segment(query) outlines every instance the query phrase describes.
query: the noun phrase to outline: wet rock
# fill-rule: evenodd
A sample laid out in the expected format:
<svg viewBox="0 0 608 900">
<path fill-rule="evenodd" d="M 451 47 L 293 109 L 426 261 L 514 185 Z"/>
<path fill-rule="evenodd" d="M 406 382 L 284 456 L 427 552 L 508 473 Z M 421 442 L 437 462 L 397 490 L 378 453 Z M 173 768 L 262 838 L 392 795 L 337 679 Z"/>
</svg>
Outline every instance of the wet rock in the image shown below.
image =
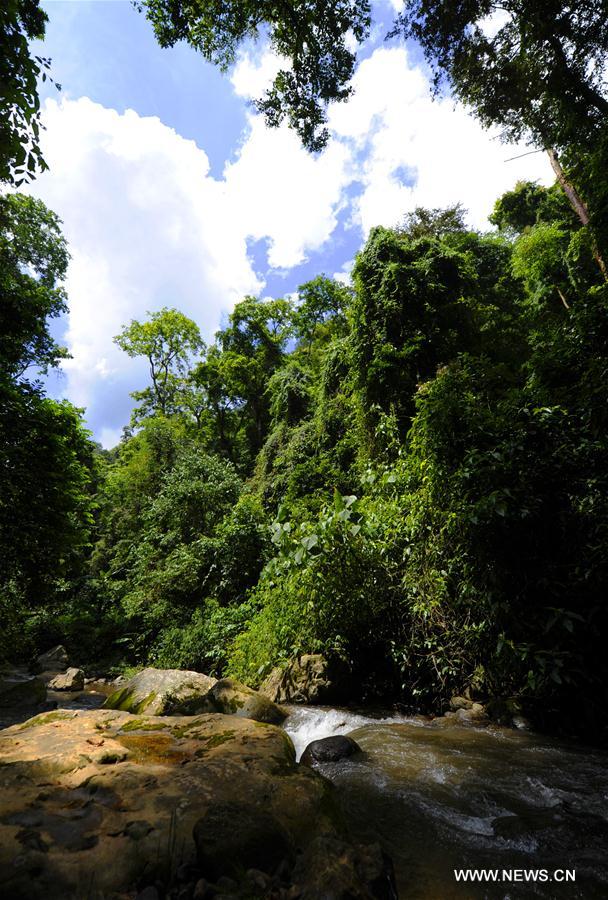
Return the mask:
<svg viewBox="0 0 608 900">
<path fill-rule="evenodd" d="M 315 704 L 319 703 L 332 704 L 341 702 L 347 697 L 349 672 L 345 664 L 338 661 L 328 661 L 322 654 L 305 654 L 293 660 L 284 668 L 276 667 L 270 674 L 260 687 L 260 692 L 276 703 L 304 703 Z"/>
<path fill-rule="evenodd" d="M 285 857 L 291 855 L 293 849 L 287 832 L 272 814 L 262 807 L 245 802 L 219 802 L 211 805 L 194 827 L 194 839 L 197 850 L 197 859 L 202 870 L 213 880 L 253 867 L 267 873 L 273 872 Z"/>
<path fill-rule="evenodd" d="M 234 715 L 251 719 L 264 723 L 279 724 L 286 718 L 287 713 L 264 695 L 248 687 L 233 679 L 226 678 L 217 682 L 210 691 L 207 697 L 208 709 L 228 715 Z"/>
<path fill-rule="evenodd" d="M 340 735 L 336 735 L 313 741 L 307 745 L 301 757 L 300 764 L 307 766 L 312 766 L 316 763 L 334 762 L 352 755 L 362 750 L 359 746 L 351 737 Z"/>
<path fill-rule="evenodd" d="M 57 691 L 78 691 L 83 690 L 85 682 L 84 673 L 82 669 L 72 667 L 67 669 L 65 673 L 56 675 L 48 684 L 49 689 Z"/>
<path fill-rule="evenodd" d="M 145 712 L 149 715 L 166 715 L 195 714 L 206 709 L 205 699 L 209 691 L 215 685 L 216 680 L 206 675 L 194 671 L 150 668 L 145 668 L 130 679 L 119 685 L 118 689 L 111 694 L 104 703 L 105 709 L 117 709 L 137 714 Z"/>
<path fill-rule="evenodd" d="M 456 720 L 459 724 L 463 724 L 481 727 L 486 726 L 490 721 L 484 706 L 478 703 L 473 703 L 470 708 L 460 708 L 456 713 Z"/>
<path fill-rule="evenodd" d="M 29 677 L 25 678 L 15 675 L 8 675 L 0 679 L 0 708 L 20 708 L 35 707 L 45 702 L 46 698 L 46 685 L 40 677 Z"/>
<path fill-rule="evenodd" d="M 65 671 L 69 664 L 69 660 L 67 652 L 63 645 L 57 645 L 39 656 L 34 663 L 33 670 L 38 673 L 43 672 L 60 672 Z"/>
<path fill-rule="evenodd" d="M 522 706 L 520 701 L 515 697 L 494 697 L 486 704 L 487 712 L 491 719 L 501 725 L 511 727 L 514 723 L 514 718 L 522 716 Z"/>
<path fill-rule="evenodd" d="M 513 727 L 519 730 L 532 730 L 532 724 L 526 717 L 519 715 L 515 715 L 512 719 L 512 723 Z"/>
</svg>

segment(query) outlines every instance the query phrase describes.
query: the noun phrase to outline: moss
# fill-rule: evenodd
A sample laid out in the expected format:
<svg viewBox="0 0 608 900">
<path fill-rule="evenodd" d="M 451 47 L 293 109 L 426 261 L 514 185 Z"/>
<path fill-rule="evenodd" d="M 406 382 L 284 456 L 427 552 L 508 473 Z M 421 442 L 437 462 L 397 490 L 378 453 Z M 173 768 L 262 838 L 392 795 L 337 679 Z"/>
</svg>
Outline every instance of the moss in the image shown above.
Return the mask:
<svg viewBox="0 0 608 900">
<path fill-rule="evenodd" d="M 164 730 L 169 728 L 169 725 L 165 723 L 161 723 L 151 722 L 146 719 L 135 719 L 128 722 L 119 729 L 121 733 L 139 730 L 151 731 Z"/>
<path fill-rule="evenodd" d="M 233 739 L 235 735 L 235 731 L 225 731 L 211 736 L 205 740 L 206 745 L 205 749 L 208 750 L 213 749 Z"/>
<path fill-rule="evenodd" d="M 198 718 L 184 725 L 175 726 L 171 728 L 171 732 L 175 738 L 180 739 L 188 735 L 191 737 L 199 737 L 199 734 L 193 733 L 193 729 L 198 728 L 207 723 L 207 720 L 203 718 Z"/>
<path fill-rule="evenodd" d="M 116 691 L 110 695 L 104 704 L 105 708 L 116 709 L 136 714 L 141 714 L 156 698 L 156 692 L 152 692 L 141 700 L 137 702 L 133 699 L 134 690 L 130 687 L 125 687 Z"/>
<path fill-rule="evenodd" d="M 20 731 L 57 721 L 73 719 L 77 713 L 72 713 L 60 710 L 51 712 L 38 715 L 27 721 L 19 728 Z"/>
<path fill-rule="evenodd" d="M 200 758 L 210 751 L 232 740 L 237 732 L 231 731 L 226 731 L 206 737 L 201 737 L 200 740 L 206 745 L 195 751 L 194 755 L 196 758 Z"/>
</svg>

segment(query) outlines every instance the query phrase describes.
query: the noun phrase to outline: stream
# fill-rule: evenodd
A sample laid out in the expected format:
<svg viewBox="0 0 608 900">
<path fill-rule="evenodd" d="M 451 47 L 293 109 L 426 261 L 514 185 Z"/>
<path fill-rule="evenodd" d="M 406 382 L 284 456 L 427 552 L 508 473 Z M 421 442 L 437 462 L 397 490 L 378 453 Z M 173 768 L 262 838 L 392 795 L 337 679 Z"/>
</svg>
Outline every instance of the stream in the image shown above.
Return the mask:
<svg viewBox="0 0 608 900">
<path fill-rule="evenodd" d="M 608 897 L 608 753 L 533 733 L 494 726 L 479 728 L 457 724 L 453 720 L 318 707 L 291 706 L 284 727 L 293 740 L 298 759 L 309 742 L 329 735 L 347 734 L 357 741 L 364 753 L 317 767 L 332 783 L 353 837 L 364 842 L 378 841 L 393 860 L 400 900 L 516 900 L 520 898 L 581 898 L 585 900 Z M 103 703 L 108 687 L 93 685 L 79 693 L 48 692 L 48 699 L 63 708 L 97 708 Z M 492 884 L 455 881 L 454 870 L 510 870 L 522 880 Z M 575 882 L 530 881 L 530 872 L 545 870 L 551 879 L 555 870 L 575 870 Z M 0 728 L 28 717 L 27 711 L 0 718 Z"/>
<path fill-rule="evenodd" d="M 608 754 L 532 733 L 498 727 L 476 728 L 454 724 L 451 720 L 362 714 L 318 707 L 293 707 L 285 725 L 299 756 L 308 742 L 332 734 L 347 734 L 356 740 L 365 753 L 318 768 L 333 782 L 353 836 L 368 841 L 378 840 L 393 860 L 400 899 L 431 900 L 538 897 L 549 898 L 608 898 Z M 575 882 L 503 882 L 499 884 L 460 883 L 455 880 L 454 869 L 496 869 L 521 870 L 521 879 L 534 877 L 525 872 L 545 868 L 550 879 L 556 870 L 575 869 Z"/>
</svg>

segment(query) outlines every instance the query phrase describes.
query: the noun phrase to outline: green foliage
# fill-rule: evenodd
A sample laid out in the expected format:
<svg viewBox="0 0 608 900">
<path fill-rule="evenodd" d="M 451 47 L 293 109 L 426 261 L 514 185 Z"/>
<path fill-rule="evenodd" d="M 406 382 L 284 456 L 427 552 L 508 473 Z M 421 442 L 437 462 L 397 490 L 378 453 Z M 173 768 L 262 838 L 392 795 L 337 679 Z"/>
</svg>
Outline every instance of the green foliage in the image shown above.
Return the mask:
<svg viewBox="0 0 608 900">
<path fill-rule="evenodd" d="M 48 77 L 49 59 L 31 56 L 29 44 L 30 40 L 44 38 L 47 15 L 40 7 L 38 0 L 5 0 L 0 9 L 0 182 L 7 182 L 18 187 L 37 173 L 47 168 L 42 157 L 39 141 L 40 131 L 40 106 L 37 85 L 40 76 L 44 82 Z"/>
<path fill-rule="evenodd" d="M 255 607 L 250 603 L 227 606 L 221 606 L 216 600 L 206 599 L 200 608 L 196 609 L 188 622 L 178 627 L 168 627 L 162 631 L 150 651 L 149 661 L 158 666 L 169 668 L 180 668 L 205 672 L 220 678 L 226 670 L 228 650 L 239 634 L 243 632 L 248 622 L 255 612 Z"/>
<path fill-rule="evenodd" d="M 368 436 L 372 436 L 377 420 L 377 411 L 394 411 L 400 428 L 407 429 L 413 413 L 413 399 L 417 385 L 435 374 L 439 365 L 450 363 L 459 353 L 480 350 L 482 341 L 490 353 L 499 352 L 506 331 L 511 330 L 510 315 L 519 290 L 510 274 L 510 249 L 500 240 L 451 229 L 443 237 L 427 234 L 413 239 L 408 232 L 378 228 L 373 230 L 364 250 L 358 255 L 354 271 L 356 294 L 352 307 L 352 353 L 363 419 Z M 503 332 L 494 346 L 491 338 Z"/>
<path fill-rule="evenodd" d="M 212 0 L 204 4 L 193 4 L 179 0 L 142 0 L 135 5 L 144 10 L 162 47 L 170 47 L 184 39 L 208 60 L 225 70 L 235 62 L 239 47 L 245 42 L 267 34 L 272 48 L 279 56 L 290 61 L 277 74 L 269 91 L 256 104 L 270 126 L 276 126 L 286 119 L 310 150 L 320 150 L 327 141 L 328 133 L 325 127 L 327 102 L 345 100 L 351 93 L 349 82 L 354 71 L 355 57 L 348 40 L 349 34 L 359 43 L 367 35 L 370 24 L 370 3 L 364 0 L 319 0 L 314 4 L 297 0 L 287 5 L 261 0 Z"/>
<path fill-rule="evenodd" d="M 60 315 L 65 309 L 65 293 L 60 283 L 65 273 L 68 257 L 58 218 L 39 201 L 16 194 L 0 197 L 0 331 L 0 564 L 0 604 L 6 611 L 6 627 L 1 638 L 7 652 L 26 652 L 29 640 L 22 634 L 24 617 L 29 609 L 53 605 L 61 595 L 69 592 L 70 580 L 78 577 L 78 570 L 82 567 L 93 521 L 91 496 L 94 473 L 93 446 L 82 424 L 81 412 L 66 402 L 57 403 L 44 396 L 41 384 L 34 378 L 67 356 L 50 335 L 48 319 Z"/>
<path fill-rule="evenodd" d="M 67 356 L 67 352 L 56 344 L 49 332 L 49 318 L 56 318 L 66 311 L 66 295 L 61 283 L 66 273 L 68 258 L 66 243 L 60 231 L 60 219 L 41 202 L 20 194 L 10 194 L 0 197 L 0 294 L 2 301 L 0 308 L 0 378 L 12 380 L 22 379 L 30 368 L 43 372 Z"/>
<path fill-rule="evenodd" d="M 580 222 L 573 212 L 564 193 L 558 185 L 546 188 L 534 182 L 519 181 L 513 190 L 507 192 L 497 200 L 489 220 L 502 231 L 511 234 L 519 234 L 539 223 L 562 224 L 570 229 L 580 227 Z"/>
<path fill-rule="evenodd" d="M 150 315 L 148 321 L 141 323 L 133 319 L 115 339 L 115 343 L 131 357 L 143 356 L 148 360 L 152 386 L 131 395 L 141 404 L 134 412 L 134 422 L 155 413 L 165 416 L 177 412 L 183 403 L 183 396 L 187 391 L 186 373 L 191 356 L 204 347 L 198 326 L 182 313 L 174 309 L 165 308 Z"/>
<path fill-rule="evenodd" d="M 447 5 L 439 0 L 407 0 L 404 11 L 398 18 L 395 30 L 418 41 L 435 72 L 435 85 L 439 88 L 446 77 L 457 95 L 471 105 L 485 125 L 498 125 L 513 139 L 530 136 L 542 147 L 565 147 L 573 143 L 584 145 L 601 128 L 608 109 L 603 72 L 608 42 L 605 26 L 608 10 L 606 3 L 593 0 L 579 0 L 575 6 L 564 5 L 560 0 L 550 0 L 541 5 L 535 0 L 507 0 L 499 5 L 482 0 Z M 486 17 L 498 9 L 507 13 L 497 29 L 484 28 Z"/>
<path fill-rule="evenodd" d="M 367 509 L 354 495 L 344 496 L 336 491 L 331 505 L 326 505 L 314 521 L 277 520 L 273 524 L 273 540 L 277 553 L 263 572 L 252 598 L 262 607 L 235 643 L 229 662 L 229 672 L 237 677 L 257 684 L 273 665 L 306 652 L 319 652 L 344 658 L 356 667 L 361 668 L 391 631 L 392 607 L 395 602 L 390 563 L 395 535 L 390 533 L 390 521 L 385 510 Z"/>
</svg>

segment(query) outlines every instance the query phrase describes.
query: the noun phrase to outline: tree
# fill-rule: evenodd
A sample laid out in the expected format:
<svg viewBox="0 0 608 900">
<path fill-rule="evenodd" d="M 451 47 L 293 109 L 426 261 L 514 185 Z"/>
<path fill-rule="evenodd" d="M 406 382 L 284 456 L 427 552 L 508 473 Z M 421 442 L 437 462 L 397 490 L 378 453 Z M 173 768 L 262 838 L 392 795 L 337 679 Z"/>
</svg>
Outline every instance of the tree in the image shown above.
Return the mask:
<svg viewBox="0 0 608 900">
<path fill-rule="evenodd" d="M 0 583 L 5 601 L 7 596 L 34 606 L 50 600 L 57 580 L 72 574 L 88 540 L 90 524 L 90 490 L 93 448 L 81 420 L 81 412 L 66 402 L 58 403 L 45 397 L 37 374 L 57 365 L 68 354 L 50 335 L 48 320 L 66 311 L 66 295 L 61 283 L 67 267 L 68 256 L 58 217 L 38 201 L 14 193 L 0 198 Z"/>
<path fill-rule="evenodd" d="M 556 176 L 583 225 L 593 228 L 596 259 L 603 277 L 607 281 L 608 198 L 602 184 L 608 153 L 608 98 L 604 74 L 608 40 L 608 0 L 577 0 L 576 4 L 555 0 L 462 0 L 448 4 L 443 0 L 407 0 L 388 37 L 401 36 L 417 40 L 434 71 L 435 90 L 447 83 L 461 100 L 471 106 L 484 125 L 499 125 L 506 140 L 527 139 L 547 152 Z M 207 1 L 195 4 L 186 0 L 143 0 L 139 8 L 144 8 L 163 47 L 184 39 L 223 69 L 232 64 L 242 42 L 267 30 L 272 47 L 287 60 L 266 97 L 256 103 L 271 126 L 287 119 L 309 150 L 321 150 L 329 136 L 324 124 L 326 103 L 348 98 L 356 57 L 349 47 L 364 40 L 370 30 L 370 2 L 352 0 L 284 3 Z"/>
<path fill-rule="evenodd" d="M 4 0 L 0 7 L 0 181 L 19 185 L 46 168 L 39 145 L 40 123 L 40 106 L 37 85 L 38 77 L 46 80 L 50 60 L 30 55 L 29 40 L 44 38 L 47 14 L 41 9 L 38 0 Z"/>
<path fill-rule="evenodd" d="M 292 317 L 294 334 L 300 345 L 305 346 L 309 358 L 312 346 L 324 328 L 327 333 L 326 337 L 330 336 L 335 327 L 345 329 L 345 311 L 352 298 L 352 289 L 328 277 L 321 275 L 299 286 L 297 305 Z M 334 328 L 328 327 L 333 324 Z"/>
<path fill-rule="evenodd" d="M 328 102 L 345 100 L 351 93 L 350 80 L 355 68 L 355 55 L 350 48 L 349 35 L 358 43 L 367 36 L 370 25 L 370 0 L 291 0 L 287 3 L 274 0 L 206 0 L 200 3 L 189 0 L 143 0 L 136 6 L 144 10 L 162 47 L 170 47 L 184 39 L 208 60 L 224 70 L 234 63 L 238 49 L 246 42 L 267 33 L 273 50 L 287 61 L 277 75 L 270 90 L 256 104 L 271 126 L 276 126 L 286 119 L 297 132 L 308 150 L 320 150 L 328 140 L 325 109 Z"/>
<path fill-rule="evenodd" d="M 28 370 L 34 368 L 44 372 L 67 356 L 67 351 L 56 343 L 49 331 L 49 319 L 58 317 L 67 310 L 65 289 L 60 284 L 66 272 L 69 257 L 65 240 L 60 231 L 61 220 L 41 202 L 19 194 L 0 196 L 0 292 L 2 299 L 0 310 L 0 376 L 12 380 L 22 379 Z"/>
<path fill-rule="evenodd" d="M 504 234 L 521 234 L 525 229 L 530 228 L 539 223 L 552 223 L 557 222 L 571 229 L 580 228 L 580 220 L 575 215 L 565 195 L 558 185 L 547 188 L 534 182 L 520 181 L 515 185 L 514 189 L 503 194 L 495 203 L 493 212 L 489 217 L 490 222 L 498 227 Z"/>
<path fill-rule="evenodd" d="M 471 107 L 485 126 L 500 126 L 503 138 L 517 140 L 524 138 L 547 152 L 557 178 L 583 225 L 594 225 L 597 260 L 605 280 L 608 274 L 604 258 L 606 247 L 604 203 L 593 203 L 600 192 L 587 171 L 578 172 L 578 187 L 568 169 L 576 166 L 597 172 L 597 165 L 582 161 L 600 154 L 605 168 L 608 112 L 608 93 L 604 76 L 608 42 L 608 0 L 578 0 L 574 3 L 552 0 L 540 4 L 535 0 L 477 0 L 448 4 L 440 0 L 408 0 L 391 33 L 417 40 L 433 70 L 436 91 L 447 81 L 460 99 Z M 500 16 L 498 29 L 488 28 L 490 16 Z"/>
<path fill-rule="evenodd" d="M 519 291 L 510 273 L 510 247 L 503 241 L 469 232 L 452 232 L 440 237 L 429 234 L 413 239 L 405 231 L 374 228 L 363 250 L 358 254 L 353 272 L 355 296 L 352 306 L 350 339 L 355 379 L 360 395 L 361 409 L 371 437 L 377 423 L 377 412 L 394 413 L 400 427 L 408 428 L 413 411 L 417 385 L 435 376 L 439 366 L 446 365 L 461 353 L 479 352 L 482 339 L 487 353 L 494 355 L 503 352 L 504 335 L 512 341 L 510 313 Z"/>
<path fill-rule="evenodd" d="M 167 415 L 174 413 L 180 408 L 180 393 L 183 389 L 191 356 L 202 349 L 204 345 L 197 324 L 177 310 L 166 308 L 151 314 L 149 320 L 142 323 L 134 319 L 114 339 L 115 343 L 131 357 L 143 356 L 148 360 L 152 386 L 131 395 L 141 404 L 133 413 L 137 419 L 156 413 Z"/>
</svg>

